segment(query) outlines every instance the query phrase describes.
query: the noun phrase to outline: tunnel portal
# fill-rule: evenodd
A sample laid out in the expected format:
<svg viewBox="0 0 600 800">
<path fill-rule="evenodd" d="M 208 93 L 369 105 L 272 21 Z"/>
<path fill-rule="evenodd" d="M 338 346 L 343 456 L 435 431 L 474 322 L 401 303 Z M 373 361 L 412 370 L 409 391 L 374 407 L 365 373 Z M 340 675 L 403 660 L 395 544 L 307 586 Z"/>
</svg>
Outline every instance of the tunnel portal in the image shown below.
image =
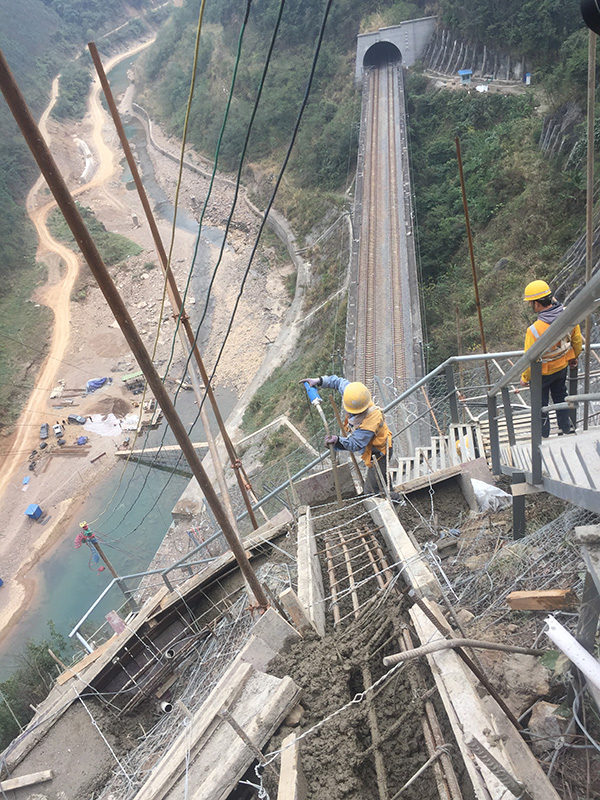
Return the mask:
<svg viewBox="0 0 600 800">
<path fill-rule="evenodd" d="M 397 46 L 387 41 L 377 42 L 366 51 L 363 62 L 363 67 L 376 67 L 385 66 L 386 64 L 399 63 L 402 61 L 402 55 Z"/>
</svg>

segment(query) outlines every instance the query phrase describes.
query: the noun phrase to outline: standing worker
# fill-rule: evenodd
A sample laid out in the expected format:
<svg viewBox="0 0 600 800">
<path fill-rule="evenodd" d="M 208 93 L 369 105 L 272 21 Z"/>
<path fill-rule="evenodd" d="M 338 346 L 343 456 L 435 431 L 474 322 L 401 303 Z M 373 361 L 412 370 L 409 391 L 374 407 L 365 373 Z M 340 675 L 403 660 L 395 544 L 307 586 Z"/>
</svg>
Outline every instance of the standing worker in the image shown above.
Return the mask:
<svg viewBox="0 0 600 800">
<path fill-rule="evenodd" d="M 392 454 L 392 434 L 385 422 L 383 411 L 373 403 L 369 389 L 361 382 L 351 382 L 344 378 L 333 375 L 302 380 L 311 386 L 337 389 L 342 396 L 342 405 L 347 414 L 345 423 L 351 433 L 346 437 L 331 435 L 325 436 L 325 444 L 339 450 L 354 452 L 361 452 L 361 457 L 368 468 L 364 489 L 365 494 L 387 493 L 387 467 Z M 402 500 L 399 494 L 391 491 L 390 495 L 393 500 Z"/>
<path fill-rule="evenodd" d="M 566 334 L 541 356 L 542 366 L 542 407 L 548 406 L 550 394 L 554 404 L 562 403 L 567 395 L 566 380 L 568 366 L 576 367 L 577 358 L 582 348 L 582 338 L 579 325 L 575 325 L 571 332 Z M 527 329 L 524 348 L 526 352 L 564 310 L 564 306 L 554 298 L 548 284 L 541 280 L 535 280 L 526 286 L 523 300 L 531 303 L 532 310 L 538 315 L 538 319 Z M 557 423 L 560 430 L 559 435 L 576 433 L 571 423 L 569 409 L 556 410 Z M 548 438 L 550 430 L 550 421 L 548 413 L 544 412 L 542 416 L 542 437 Z M 525 386 L 529 384 L 531 371 L 528 367 L 521 375 L 521 385 Z"/>
</svg>

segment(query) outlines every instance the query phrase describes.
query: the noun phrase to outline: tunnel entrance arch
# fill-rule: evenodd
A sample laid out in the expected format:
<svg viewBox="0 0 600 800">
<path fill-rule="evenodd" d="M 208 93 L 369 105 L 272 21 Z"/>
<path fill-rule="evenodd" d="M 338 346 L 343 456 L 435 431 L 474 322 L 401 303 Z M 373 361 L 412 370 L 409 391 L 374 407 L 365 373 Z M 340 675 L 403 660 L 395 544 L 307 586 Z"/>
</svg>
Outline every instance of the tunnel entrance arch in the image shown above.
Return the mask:
<svg viewBox="0 0 600 800">
<path fill-rule="evenodd" d="M 387 41 L 380 41 L 372 45 L 366 52 L 363 61 L 363 68 L 384 66 L 388 64 L 401 63 L 402 59 L 402 54 L 396 45 Z"/>
<path fill-rule="evenodd" d="M 370 33 L 360 34 L 357 38 L 357 47 L 355 69 L 355 80 L 357 84 L 361 83 L 364 70 L 374 65 L 368 59 L 379 57 L 383 52 L 390 55 L 397 54 L 392 60 L 406 67 L 412 66 L 422 55 L 436 27 L 438 17 L 432 16 L 403 22 L 398 25 L 381 29 Z"/>
</svg>

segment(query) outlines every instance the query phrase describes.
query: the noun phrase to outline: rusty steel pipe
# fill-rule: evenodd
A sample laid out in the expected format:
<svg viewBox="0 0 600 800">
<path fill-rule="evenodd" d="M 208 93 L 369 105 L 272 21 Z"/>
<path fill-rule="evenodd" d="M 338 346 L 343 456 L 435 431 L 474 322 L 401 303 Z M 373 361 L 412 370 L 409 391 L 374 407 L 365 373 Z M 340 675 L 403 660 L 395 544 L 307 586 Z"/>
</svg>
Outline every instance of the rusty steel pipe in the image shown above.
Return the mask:
<svg viewBox="0 0 600 800">
<path fill-rule="evenodd" d="M 226 429 L 204 364 L 188 317 L 159 232 L 151 208 L 117 109 L 116 104 L 95 43 L 91 41 L 88 46 L 118 134 L 122 147 L 142 204 L 168 285 L 172 305 L 175 313 L 179 315 L 204 384 L 209 401 L 222 437 L 253 527 L 257 530 L 258 526 L 246 486 L 249 482 Z"/>
</svg>

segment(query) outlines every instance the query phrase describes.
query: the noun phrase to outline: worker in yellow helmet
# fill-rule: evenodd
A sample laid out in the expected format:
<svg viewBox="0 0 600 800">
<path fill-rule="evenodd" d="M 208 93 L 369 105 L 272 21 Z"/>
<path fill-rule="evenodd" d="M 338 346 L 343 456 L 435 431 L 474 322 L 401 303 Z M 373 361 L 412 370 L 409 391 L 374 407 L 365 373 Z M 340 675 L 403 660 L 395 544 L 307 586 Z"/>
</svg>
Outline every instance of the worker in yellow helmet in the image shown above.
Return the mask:
<svg viewBox="0 0 600 800">
<path fill-rule="evenodd" d="M 333 375 L 303 380 L 311 386 L 336 389 L 342 396 L 342 404 L 347 415 L 345 423 L 350 432 L 348 436 L 327 435 L 324 442 L 328 446 L 333 445 L 336 450 L 344 450 L 352 452 L 361 452 L 361 457 L 368 468 L 364 490 L 365 494 L 372 494 L 384 491 L 387 478 L 387 467 L 392 454 L 392 435 L 385 421 L 383 411 L 373 403 L 370 391 L 362 382 L 351 382 L 344 378 Z M 393 500 L 401 500 L 401 496 L 392 491 L 391 496 Z"/>
<path fill-rule="evenodd" d="M 567 395 L 566 380 L 568 366 L 576 366 L 578 357 L 582 347 L 582 338 L 579 324 L 541 355 L 542 367 L 542 406 L 548 406 L 550 394 L 554 403 L 562 403 Z M 537 320 L 527 329 L 524 348 L 527 351 L 565 309 L 552 295 L 551 289 L 545 281 L 535 280 L 527 285 L 524 292 L 524 301 L 530 303 L 532 309 L 538 316 Z M 568 409 L 556 410 L 557 423 L 560 430 L 559 435 L 574 433 Z M 549 415 L 545 412 L 542 419 L 542 437 L 548 438 L 550 430 Z M 530 368 L 521 375 L 521 385 L 528 385 L 530 380 Z"/>
</svg>

